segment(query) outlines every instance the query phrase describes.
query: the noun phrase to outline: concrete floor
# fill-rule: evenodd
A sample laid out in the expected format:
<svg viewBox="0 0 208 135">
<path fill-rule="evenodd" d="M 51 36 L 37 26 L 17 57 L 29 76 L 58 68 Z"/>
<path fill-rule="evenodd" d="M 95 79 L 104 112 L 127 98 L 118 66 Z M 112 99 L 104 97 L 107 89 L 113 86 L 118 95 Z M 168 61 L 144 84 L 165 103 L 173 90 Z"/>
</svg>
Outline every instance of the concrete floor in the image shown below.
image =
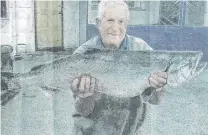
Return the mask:
<svg viewBox="0 0 208 135">
<path fill-rule="evenodd" d="M 72 130 L 73 122 L 71 115 L 73 112 L 73 101 L 71 92 L 60 92 L 56 93 L 52 92 L 46 92 L 36 88 L 37 89 L 23 90 L 14 98 L 4 106 L 2 106 L 1 111 L 1 134 L 4 135 L 70 135 Z M 163 104 L 156 106 L 151 106 L 150 114 L 148 114 L 150 122 L 151 127 L 144 127 L 143 130 L 150 131 L 150 135 L 208 135 L 208 104 L 207 100 L 208 94 L 208 67 L 201 74 L 187 83 L 178 88 L 170 89 L 167 87 Z M 65 55 L 54 55 L 53 53 L 47 54 L 42 53 L 37 56 L 31 55 L 27 55 L 24 60 L 16 61 L 14 64 L 14 72 L 21 73 L 28 72 L 32 66 L 47 62 L 60 57 L 67 56 Z"/>
</svg>

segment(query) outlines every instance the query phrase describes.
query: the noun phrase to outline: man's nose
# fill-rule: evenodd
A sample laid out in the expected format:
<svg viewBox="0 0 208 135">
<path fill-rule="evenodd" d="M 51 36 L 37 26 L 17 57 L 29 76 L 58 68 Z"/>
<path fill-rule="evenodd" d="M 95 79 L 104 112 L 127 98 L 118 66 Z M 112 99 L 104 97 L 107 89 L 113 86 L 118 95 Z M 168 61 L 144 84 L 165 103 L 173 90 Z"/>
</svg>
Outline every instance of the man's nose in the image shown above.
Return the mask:
<svg viewBox="0 0 208 135">
<path fill-rule="evenodd" d="M 118 32 L 119 30 L 119 23 L 115 21 L 112 26 L 111 28 L 113 32 Z"/>
</svg>

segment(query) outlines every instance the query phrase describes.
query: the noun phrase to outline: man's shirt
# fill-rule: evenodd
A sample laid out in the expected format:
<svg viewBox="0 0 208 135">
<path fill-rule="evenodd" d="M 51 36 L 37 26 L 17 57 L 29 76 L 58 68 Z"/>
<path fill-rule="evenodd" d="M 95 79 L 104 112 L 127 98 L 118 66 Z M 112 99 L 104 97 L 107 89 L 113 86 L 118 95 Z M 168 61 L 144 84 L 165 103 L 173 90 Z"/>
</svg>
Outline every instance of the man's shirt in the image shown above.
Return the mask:
<svg viewBox="0 0 208 135">
<path fill-rule="evenodd" d="M 119 49 L 124 50 L 137 51 L 148 50 L 152 50 L 152 48 L 143 40 L 139 38 L 138 38 L 128 35 L 127 34 L 121 44 Z M 90 49 L 94 48 L 99 49 L 103 49 L 105 48 L 100 38 L 100 37 L 97 36 L 93 38 L 88 41 L 75 50 L 73 54 L 82 54 L 86 52 Z"/>
</svg>

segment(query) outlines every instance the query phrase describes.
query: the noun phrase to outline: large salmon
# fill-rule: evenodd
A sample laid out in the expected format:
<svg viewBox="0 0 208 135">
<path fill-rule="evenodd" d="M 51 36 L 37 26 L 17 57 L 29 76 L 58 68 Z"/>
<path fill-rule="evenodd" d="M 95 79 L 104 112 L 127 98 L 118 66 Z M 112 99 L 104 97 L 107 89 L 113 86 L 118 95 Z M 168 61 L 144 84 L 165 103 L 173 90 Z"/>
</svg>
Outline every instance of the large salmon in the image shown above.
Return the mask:
<svg viewBox="0 0 208 135">
<path fill-rule="evenodd" d="M 71 83 L 74 78 L 79 76 L 82 74 L 88 74 L 97 79 L 98 88 L 97 92 L 100 92 L 111 96 L 120 97 L 133 97 L 142 93 L 145 87 L 146 88 L 148 83 L 147 79 L 150 73 L 158 71 L 164 71 L 168 72 L 168 80 L 167 84 L 170 86 L 177 86 L 189 80 L 201 72 L 205 68 L 207 63 L 200 63 L 203 53 L 196 51 L 182 51 L 178 52 L 174 51 L 129 51 L 107 50 L 98 50 L 93 49 L 82 55 L 73 55 L 58 59 L 46 64 L 36 66 L 32 68 L 30 72 L 24 74 L 20 74 L 14 77 L 8 82 L 12 84 L 20 80 L 23 81 L 20 86 L 28 89 L 31 87 L 39 87 L 48 90 L 69 90 L 71 87 Z"/>
</svg>

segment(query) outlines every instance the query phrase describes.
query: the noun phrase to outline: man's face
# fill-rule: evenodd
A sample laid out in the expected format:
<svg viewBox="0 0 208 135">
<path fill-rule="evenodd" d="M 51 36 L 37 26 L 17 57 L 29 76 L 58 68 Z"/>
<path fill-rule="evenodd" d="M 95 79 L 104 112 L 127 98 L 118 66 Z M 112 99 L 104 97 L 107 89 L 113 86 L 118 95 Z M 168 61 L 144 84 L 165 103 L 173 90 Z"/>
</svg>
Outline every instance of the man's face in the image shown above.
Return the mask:
<svg viewBox="0 0 208 135">
<path fill-rule="evenodd" d="M 114 8 L 106 8 L 102 17 L 101 20 L 99 20 L 97 21 L 98 27 L 101 37 L 103 43 L 105 47 L 112 48 L 119 48 L 119 47 L 125 36 L 127 27 L 127 11 L 122 7 L 116 7 Z"/>
</svg>

